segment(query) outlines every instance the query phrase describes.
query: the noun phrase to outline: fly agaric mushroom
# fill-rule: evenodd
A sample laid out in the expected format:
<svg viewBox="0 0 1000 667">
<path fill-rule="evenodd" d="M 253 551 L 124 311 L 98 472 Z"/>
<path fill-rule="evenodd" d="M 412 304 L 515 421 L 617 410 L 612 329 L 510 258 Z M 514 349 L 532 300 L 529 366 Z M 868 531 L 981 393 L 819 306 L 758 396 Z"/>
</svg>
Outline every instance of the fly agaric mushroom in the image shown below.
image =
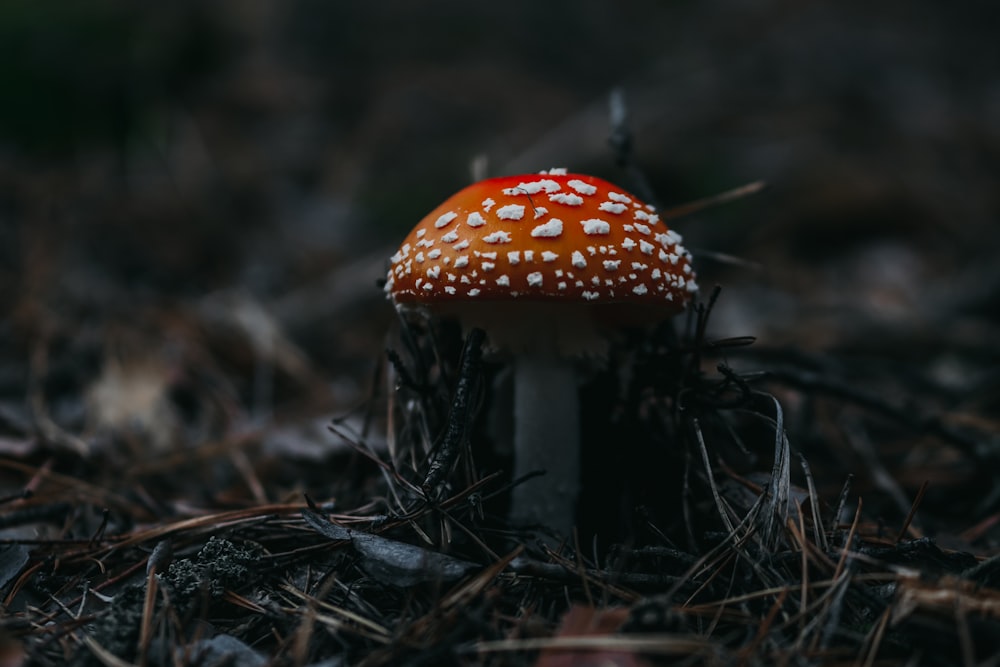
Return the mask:
<svg viewBox="0 0 1000 667">
<path fill-rule="evenodd" d="M 514 378 L 514 480 L 539 469 L 546 471 L 546 478 L 529 480 L 514 488 L 509 516 L 516 521 L 542 523 L 567 533 L 574 525 L 580 471 L 579 402 L 574 359 L 586 355 L 603 357 L 607 350 L 607 333 L 615 327 L 659 321 L 682 310 L 697 287 L 689 253 L 681 246 L 681 237 L 660 221 L 653 206 L 600 178 L 552 170 L 535 174 L 487 179 L 460 190 L 419 222 L 392 257 L 385 289 L 397 308 L 457 317 L 465 326 L 485 329 L 492 348 L 511 352 Z"/>
</svg>

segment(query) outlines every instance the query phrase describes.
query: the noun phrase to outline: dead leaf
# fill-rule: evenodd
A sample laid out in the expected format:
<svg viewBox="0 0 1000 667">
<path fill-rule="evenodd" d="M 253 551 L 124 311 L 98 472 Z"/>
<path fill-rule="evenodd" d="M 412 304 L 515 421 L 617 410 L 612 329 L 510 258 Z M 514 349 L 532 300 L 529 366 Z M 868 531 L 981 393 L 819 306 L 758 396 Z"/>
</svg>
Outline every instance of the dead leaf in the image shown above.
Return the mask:
<svg viewBox="0 0 1000 667">
<path fill-rule="evenodd" d="M 653 667 L 651 663 L 633 652 L 611 649 L 596 648 L 592 650 L 555 649 L 543 649 L 535 667 Z M 626 608 L 611 608 L 599 609 L 587 606 L 577 605 L 570 608 L 563 617 L 555 637 L 610 637 L 622 627 L 629 614 Z"/>
</svg>

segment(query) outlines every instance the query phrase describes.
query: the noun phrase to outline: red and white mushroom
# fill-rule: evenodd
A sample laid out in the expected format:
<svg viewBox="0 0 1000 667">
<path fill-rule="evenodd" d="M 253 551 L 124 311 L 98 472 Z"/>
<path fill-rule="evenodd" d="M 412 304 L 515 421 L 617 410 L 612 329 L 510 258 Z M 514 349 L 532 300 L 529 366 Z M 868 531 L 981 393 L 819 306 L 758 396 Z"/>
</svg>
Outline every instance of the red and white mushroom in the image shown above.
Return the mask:
<svg viewBox="0 0 1000 667">
<path fill-rule="evenodd" d="M 690 255 L 681 244 L 681 237 L 660 220 L 654 208 L 622 189 L 597 177 L 554 170 L 538 174 L 493 178 L 471 185 L 455 194 L 419 222 L 392 257 L 385 290 L 399 310 L 422 309 L 433 314 L 456 316 L 466 325 L 485 329 L 492 347 L 513 354 L 515 478 L 541 468 L 548 474 L 514 488 L 510 517 L 519 521 L 542 523 L 566 532 L 574 525 L 579 473 L 579 406 L 573 360 L 582 355 L 603 356 L 607 348 L 607 334 L 616 327 L 658 321 L 681 311 L 697 289 Z"/>
</svg>

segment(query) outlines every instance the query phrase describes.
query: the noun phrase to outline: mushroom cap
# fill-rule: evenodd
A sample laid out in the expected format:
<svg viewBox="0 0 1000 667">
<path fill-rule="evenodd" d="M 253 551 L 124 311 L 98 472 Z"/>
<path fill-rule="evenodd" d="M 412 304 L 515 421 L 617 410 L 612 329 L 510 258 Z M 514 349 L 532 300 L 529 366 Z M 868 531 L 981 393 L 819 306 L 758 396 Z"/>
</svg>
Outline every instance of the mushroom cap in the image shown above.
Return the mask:
<svg viewBox="0 0 1000 667">
<path fill-rule="evenodd" d="M 681 236 L 661 222 L 654 208 L 627 191 L 595 176 L 552 171 L 487 179 L 462 189 L 428 214 L 414 228 L 391 259 L 385 291 L 397 306 L 439 306 L 447 312 L 459 312 L 465 303 L 515 301 L 598 306 L 604 304 L 650 307 L 661 318 L 681 311 L 697 288 L 690 253 L 683 248 Z"/>
</svg>

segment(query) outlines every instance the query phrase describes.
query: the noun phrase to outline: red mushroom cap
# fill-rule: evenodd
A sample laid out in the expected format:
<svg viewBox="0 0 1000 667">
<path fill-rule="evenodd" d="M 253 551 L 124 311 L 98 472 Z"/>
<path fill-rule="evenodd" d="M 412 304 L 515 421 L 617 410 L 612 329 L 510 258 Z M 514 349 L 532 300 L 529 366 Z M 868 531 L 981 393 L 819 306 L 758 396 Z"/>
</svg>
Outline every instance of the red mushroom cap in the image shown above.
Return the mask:
<svg viewBox="0 0 1000 667">
<path fill-rule="evenodd" d="M 660 221 L 653 207 L 603 179 L 579 174 L 544 173 L 487 179 L 463 189 L 441 204 L 416 225 L 393 258 L 386 289 L 397 304 L 446 302 L 464 300 L 520 299 L 541 301 L 618 302 L 670 305 L 679 311 L 697 288 L 688 252 L 681 245 L 682 238 Z"/>
<path fill-rule="evenodd" d="M 666 227 L 652 207 L 619 187 L 597 177 L 554 171 L 489 179 L 470 185 L 447 199 L 416 225 L 392 258 L 385 290 L 398 307 L 422 306 L 457 314 L 478 302 L 497 308 L 499 301 L 540 302 L 548 306 L 573 303 L 580 307 L 615 305 L 613 319 L 622 319 L 622 306 L 639 307 L 644 319 L 666 317 L 682 310 L 697 287 L 690 254 L 682 247 L 680 235 Z"/>
</svg>

